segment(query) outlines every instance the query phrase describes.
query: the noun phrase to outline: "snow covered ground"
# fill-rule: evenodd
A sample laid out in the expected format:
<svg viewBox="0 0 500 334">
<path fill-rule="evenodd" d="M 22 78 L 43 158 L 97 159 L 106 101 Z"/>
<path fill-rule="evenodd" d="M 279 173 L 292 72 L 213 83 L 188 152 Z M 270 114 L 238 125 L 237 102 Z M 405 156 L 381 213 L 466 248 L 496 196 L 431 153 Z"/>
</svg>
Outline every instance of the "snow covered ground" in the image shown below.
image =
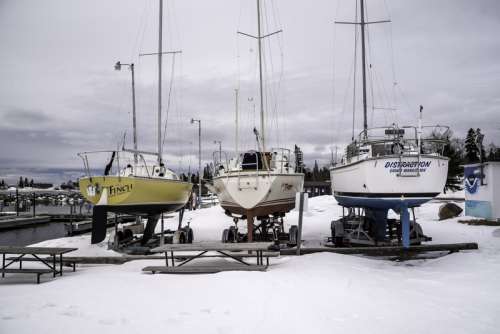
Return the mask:
<svg viewBox="0 0 500 334">
<path fill-rule="evenodd" d="M 78 266 L 76 272 L 55 279 L 44 277 L 40 285 L 33 284 L 34 276 L 13 276 L 0 280 L 0 333 L 253 333 L 500 333 L 500 228 L 459 224 L 456 219 L 437 222 L 438 203 L 429 203 L 416 210 L 417 217 L 427 235 L 433 236 L 433 243 L 464 242 L 478 242 L 480 250 L 461 252 L 434 259 L 402 262 L 327 253 L 272 259 L 268 272 L 230 272 L 208 275 L 153 275 L 140 273 L 144 266 L 164 263 L 156 260 L 135 261 L 120 265 Z M 342 213 L 332 196 L 312 198 L 304 222 L 304 238 L 309 246 L 318 245 L 329 235 L 330 221 Z M 221 230 L 232 222 L 218 207 L 185 213 L 195 231 L 196 240 L 220 240 Z M 39 244 L 49 246 L 75 246 L 80 248 L 74 255 L 119 255 L 106 249 L 105 243 L 90 246 L 88 235 L 47 241 Z M 292 212 L 287 218 L 287 224 L 296 224 L 298 213 Z M 175 227 L 177 218 L 171 218 L 168 227 Z"/>
</svg>

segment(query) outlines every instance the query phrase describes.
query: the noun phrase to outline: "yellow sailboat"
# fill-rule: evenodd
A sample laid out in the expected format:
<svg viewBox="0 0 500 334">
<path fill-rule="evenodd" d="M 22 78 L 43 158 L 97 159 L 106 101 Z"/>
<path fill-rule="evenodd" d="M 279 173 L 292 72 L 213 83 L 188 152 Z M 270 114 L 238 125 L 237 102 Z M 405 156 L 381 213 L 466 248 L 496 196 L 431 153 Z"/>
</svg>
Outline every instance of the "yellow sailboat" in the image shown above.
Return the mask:
<svg viewBox="0 0 500 334">
<path fill-rule="evenodd" d="M 158 119 L 157 123 L 158 151 L 153 153 L 137 150 L 135 101 L 134 64 L 126 64 L 116 63 L 115 69 L 119 70 L 123 66 L 128 66 L 132 74 L 132 87 L 134 146 L 133 150 L 123 148 L 119 151 L 84 152 L 77 154 L 82 158 L 87 176 L 81 178 L 79 182 L 80 191 L 85 198 L 94 205 L 93 214 L 92 243 L 98 243 L 105 239 L 106 233 L 107 212 L 125 213 L 148 217 L 148 222 L 145 229 L 142 242 L 144 244 L 151 238 L 160 214 L 166 212 L 173 212 L 185 206 L 191 194 L 192 184 L 181 180 L 174 172 L 164 166 L 162 155 L 162 115 L 162 97 L 161 93 L 162 75 L 162 20 L 163 1 L 160 0 L 159 31 L 159 37 L 158 52 L 153 54 L 158 56 Z M 92 175 L 88 157 L 94 153 L 111 153 L 111 158 L 104 170 L 103 175 Z M 156 162 L 152 163 L 147 162 L 143 155 L 156 156 Z M 111 174 L 114 164 L 116 172 Z M 126 154 L 130 159 L 126 160 Z"/>
</svg>

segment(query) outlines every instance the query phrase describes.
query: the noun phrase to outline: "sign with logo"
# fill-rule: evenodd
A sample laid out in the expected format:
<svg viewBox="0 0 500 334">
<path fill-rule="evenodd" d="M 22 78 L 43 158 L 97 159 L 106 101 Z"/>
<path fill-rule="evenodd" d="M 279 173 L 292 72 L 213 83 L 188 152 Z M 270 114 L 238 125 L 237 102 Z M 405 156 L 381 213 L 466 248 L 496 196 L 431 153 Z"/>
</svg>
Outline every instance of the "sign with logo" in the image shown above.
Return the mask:
<svg viewBox="0 0 500 334">
<path fill-rule="evenodd" d="M 471 167 L 464 167 L 464 178 L 465 188 L 468 193 L 473 194 L 477 193 L 480 183 L 480 181 L 481 171 L 479 166 L 473 166 L 475 167 L 469 166 Z"/>
</svg>

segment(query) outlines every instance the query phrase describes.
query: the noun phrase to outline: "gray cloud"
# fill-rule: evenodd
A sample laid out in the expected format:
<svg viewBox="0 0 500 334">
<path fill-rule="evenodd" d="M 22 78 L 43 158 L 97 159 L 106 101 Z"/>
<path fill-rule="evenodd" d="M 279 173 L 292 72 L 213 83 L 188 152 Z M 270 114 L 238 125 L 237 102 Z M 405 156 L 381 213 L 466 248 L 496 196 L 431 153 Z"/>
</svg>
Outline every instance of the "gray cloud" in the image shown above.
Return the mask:
<svg viewBox="0 0 500 334">
<path fill-rule="evenodd" d="M 117 73 L 112 66 L 118 60 L 137 63 L 137 101 L 140 147 L 147 150 L 156 149 L 156 59 L 136 55 L 156 49 L 156 1 L 51 1 L 37 2 L 11 0 L 2 2 L 0 14 L 0 41 L 2 48 L 0 74 L 0 165 L 12 168 L 40 166 L 78 168 L 81 164 L 75 153 L 86 150 L 115 149 L 127 130 L 127 146 L 131 145 L 130 73 L 125 69 Z M 367 0 L 369 16 L 376 19 L 392 18 L 392 25 L 370 26 L 370 50 L 376 106 L 398 106 L 397 122 L 415 123 L 419 104 L 424 105 L 424 123 L 449 124 L 457 136 L 463 136 L 469 127 L 482 128 L 488 142 L 500 142 L 499 94 L 500 80 L 498 2 L 493 0 L 391 1 L 389 13 L 383 0 Z M 264 24 L 267 33 L 281 27 L 285 32 L 266 41 L 266 65 L 269 83 L 266 91 L 273 94 L 267 104 L 269 144 L 292 147 L 294 143 L 302 147 L 309 166 L 316 160 L 327 165 L 336 146 L 341 147 L 350 140 L 352 129 L 352 83 L 349 79 L 353 49 L 351 27 L 333 25 L 333 19 L 351 20 L 354 13 L 354 1 L 317 0 L 313 3 L 294 0 L 266 0 L 267 15 Z M 188 123 L 191 117 L 203 119 L 203 160 L 208 163 L 217 147 L 212 141 L 221 139 L 225 150 L 234 150 L 234 88 L 240 87 L 240 147 L 256 147 L 252 131 L 258 117 L 252 110 L 258 96 L 255 42 L 236 35 L 236 30 L 256 33 L 254 0 L 169 1 L 165 30 L 165 49 L 183 49 L 183 55 L 176 59 L 176 75 L 165 148 L 171 167 L 183 169 L 197 168 L 197 127 Z M 378 125 L 394 122 L 394 112 L 370 109 L 368 118 Z M 171 63 L 171 57 L 165 57 L 164 102 L 166 106 Z M 392 99 L 392 49 L 395 57 L 396 99 Z M 356 133 L 360 131 L 360 105 L 358 101 L 356 116 Z M 273 8 L 279 8 L 280 22 L 274 21 Z"/>
</svg>

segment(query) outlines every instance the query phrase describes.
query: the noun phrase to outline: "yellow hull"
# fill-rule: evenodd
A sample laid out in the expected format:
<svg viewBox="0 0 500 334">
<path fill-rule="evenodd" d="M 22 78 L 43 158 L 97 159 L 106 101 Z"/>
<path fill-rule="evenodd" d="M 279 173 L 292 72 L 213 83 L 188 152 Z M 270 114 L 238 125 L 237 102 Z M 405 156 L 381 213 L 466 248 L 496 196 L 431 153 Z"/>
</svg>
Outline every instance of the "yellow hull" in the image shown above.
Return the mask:
<svg viewBox="0 0 500 334">
<path fill-rule="evenodd" d="M 97 176 L 91 178 L 87 177 L 81 178 L 79 182 L 80 191 L 85 198 L 95 205 L 120 206 L 168 205 L 176 204 L 182 206 L 186 204 L 192 191 L 192 183 L 169 179 L 136 177 L 132 176 L 127 177 L 111 176 Z"/>
</svg>

